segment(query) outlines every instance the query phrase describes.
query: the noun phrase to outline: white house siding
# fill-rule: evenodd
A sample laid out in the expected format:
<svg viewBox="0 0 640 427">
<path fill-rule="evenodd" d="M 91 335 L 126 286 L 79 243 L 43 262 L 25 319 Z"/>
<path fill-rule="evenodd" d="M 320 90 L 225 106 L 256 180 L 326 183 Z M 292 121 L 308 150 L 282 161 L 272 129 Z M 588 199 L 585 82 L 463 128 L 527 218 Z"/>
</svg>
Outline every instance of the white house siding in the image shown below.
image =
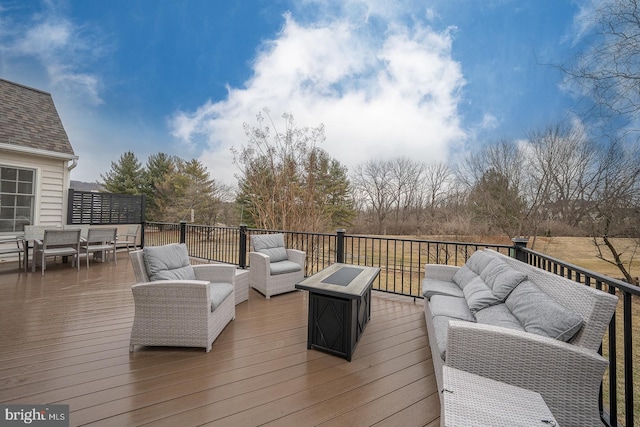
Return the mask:
<svg viewBox="0 0 640 427">
<path fill-rule="evenodd" d="M 4 151 L 0 155 L 0 163 L 10 166 L 34 169 L 36 170 L 36 188 L 34 222 L 39 225 L 61 225 L 66 223 L 66 216 L 69 181 L 68 161 L 59 159 L 30 155 L 23 153 L 15 153 Z"/>
</svg>

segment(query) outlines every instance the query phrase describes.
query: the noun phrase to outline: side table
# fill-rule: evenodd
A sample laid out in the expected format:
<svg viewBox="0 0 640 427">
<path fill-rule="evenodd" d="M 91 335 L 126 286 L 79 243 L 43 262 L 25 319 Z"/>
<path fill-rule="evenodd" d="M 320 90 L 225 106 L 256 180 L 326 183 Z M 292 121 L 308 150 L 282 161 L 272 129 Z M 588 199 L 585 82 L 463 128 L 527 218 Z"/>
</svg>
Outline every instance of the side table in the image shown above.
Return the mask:
<svg viewBox="0 0 640 427">
<path fill-rule="evenodd" d="M 249 280 L 249 270 L 243 269 L 236 269 L 235 280 L 235 306 L 242 302 L 248 300 Z"/>
<path fill-rule="evenodd" d="M 554 427 L 559 425 L 539 393 L 497 381 L 464 371 L 449 367 L 445 365 L 443 369 L 443 389 L 441 393 L 441 426 L 453 427 L 468 426 L 479 426 L 532 427 L 539 426 Z"/>
</svg>

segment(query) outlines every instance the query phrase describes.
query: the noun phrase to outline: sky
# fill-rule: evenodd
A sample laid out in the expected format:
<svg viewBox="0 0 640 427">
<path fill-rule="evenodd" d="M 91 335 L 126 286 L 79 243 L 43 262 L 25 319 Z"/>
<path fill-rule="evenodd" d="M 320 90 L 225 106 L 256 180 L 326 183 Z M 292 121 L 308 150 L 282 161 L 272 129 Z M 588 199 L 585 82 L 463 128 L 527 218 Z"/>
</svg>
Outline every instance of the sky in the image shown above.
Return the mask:
<svg viewBox="0 0 640 427">
<path fill-rule="evenodd" d="M 88 182 L 100 181 L 124 152 L 132 150 L 143 165 L 151 154 L 162 152 L 203 162 L 214 180 L 234 187 L 238 170 L 231 151 L 247 145 L 243 124 L 257 125 L 256 115 L 267 108 L 277 130 L 284 128 L 283 113 L 292 113 L 299 128 L 324 125 L 326 140 L 319 146 L 350 170 L 367 161 L 403 157 L 427 163 L 459 161 L 466 153 L 494 140 L 524 138 L 527 133 L 568 118 L 577 101 L 566 89 L 556 65 L 569 62 L 579 45 L 585 11 L 593 5 L 591 1 L 549 0 L 145 0 L 0 0 L 0 77 L 51 93 L 79 162 L 70 178 Z"/>
</svg>

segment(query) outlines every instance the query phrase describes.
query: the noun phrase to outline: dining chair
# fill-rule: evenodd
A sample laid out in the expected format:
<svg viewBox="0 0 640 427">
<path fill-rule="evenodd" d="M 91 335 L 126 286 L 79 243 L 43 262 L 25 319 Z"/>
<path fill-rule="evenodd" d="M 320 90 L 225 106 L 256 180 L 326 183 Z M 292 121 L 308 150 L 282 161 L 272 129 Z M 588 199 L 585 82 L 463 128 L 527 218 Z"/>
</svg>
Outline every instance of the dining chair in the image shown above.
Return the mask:
<svg viewBox="0 0 640 427">
<path fill-rule="evenodd" d="M 0 255 L 5 255 L 18 254 L 18 268 L 22 267 L 22 256 L 23 254 L 22 239 L 16 236 L 0 236 Z"/>
<path fill-rule="evenodd" d="M 37 242 L 42 240 L 44 237 L 44 231 L 47 229 L 60 229 L 62 226 L 54 225 L 25 225 L 24 228 L 23 240 L 24 258 L 24 272 L 28 271 L 29 255 L 29 249 L 32 248 L 33 250 L 32 263 L 36 262 L 35 261 L 35 254 L 37 250 Z"/>
<path fill-rule="evenodd" d="M 36 264 L 40 262 L 43 277 L 46 269 L 46 258 L 53 256 L 73 256 L 72 265 L 74 261 L 78 270 L 79 270 L 78 256 L 80 252 L 81 233 L 80 229 L 69 230 L 51 229 L 45 229 L 42 240 L 35 239 L 34 248 L 34 259 L 32 263 L 32 272 L 35 272 Z"/>
<path fill-rule="evenodd" d="M 126 246 L 128 252 L 131 248 L 136 249 L 136 243 L 140 227 L 139 223 L 134 225 L 129 225 L 126 232 L 117 234 L 117 240 L 116 244 L 122 246 Z"/>
<path fill-rule="evenodd" d="M 114 264 L 117 265 L 116 248 L 116 243 L 117 227 L 107 228 L 89 228 L 87 234 L 86 238 L 82 239 L 80 246 L 80 252 L 86 254 L 86 266 L 89 270 L 89 257 L 90 253 L 101 252 L 105 252 L 105 260 L 109 251 L 111 251 L 113 256 Z"/>
</svg>

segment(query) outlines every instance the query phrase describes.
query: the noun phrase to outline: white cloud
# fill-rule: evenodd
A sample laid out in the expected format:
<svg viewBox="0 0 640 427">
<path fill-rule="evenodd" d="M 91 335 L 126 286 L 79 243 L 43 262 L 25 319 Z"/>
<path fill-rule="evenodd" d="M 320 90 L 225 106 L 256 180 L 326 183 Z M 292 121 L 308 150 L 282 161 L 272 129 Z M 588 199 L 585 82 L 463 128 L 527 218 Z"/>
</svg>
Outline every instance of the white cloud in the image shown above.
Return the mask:
<svg viewBox="0 0 640 427">
<path fill-rule="evenodd" d="M 480 125 L 480 128 L 484 130 L 492 130 L 496 129 L 499 125 L 499 121 L 497 117 L 492 114 L 488 113 L 485 113 L 483 117 L 482 121 Z"/>
<path fill-rule="evenodd" d="M 364 2 L 348 1 L 342 7 L 350 13 L 317 16 L 314 21 L 302 22 L 287 13 L 283 27 L 277 38 L 264 43 L 253 63 L 253 76 L 240 88 L 229 88 L 226 100 L 208 101 L 193 111 L 177 111 L 170 122 L 173 135 L 192 147 L 207 142 L 199 159 L 210 168 L 213 177 L 230 184 L 234 183 L 233 175 L 236 170 L 232 163 L 230 148 L 243 146 L 246 140 L 242 125 L 244 121 L 255 125 L 255 115 L 264 107 L 269 108 L 275 118 L 284 112 L 292 112 L 299 126 L 325 125 L 326 141 L 322 147 L 332 156 L 351 169 L 357 164 L 372 158 L 406 156 L 427 162 L 446 161 L 448 148 L 465 138 L 457 111 L 460 90 L 465 84 L 459 64 L 451 59 L 451 37 L 448 31 L 438 33 L 423 24 L 399 19 L 401 9 L 392 9 L 387 2 Z M 428 15 L 426 8 L 419 16 Z M 374 15 L 375 29 L 370 22 Z"/>
<path fill-rule="evenodd" d="M 76 25 L 70 20 L 57 14 L 50 4 L 48 9 L 29 18 L 28 22 L 18 22 L 0 19 L 3 28 L 0 32 L 0 47 L 7 63 L 13 60 L 24 59 L 37 63 L 43 70 L 46 75 L 47 85 L 63 96 L 91 105 L 98 105 L 102 103 L 99 92 L 100 82 L 98 75 L 85 71 L 104 52 L 104 47 L 94 33 L 85 33 L 82 27 Z M 0 9 L 0 14 L 8 10 Z"/>
</svg>

